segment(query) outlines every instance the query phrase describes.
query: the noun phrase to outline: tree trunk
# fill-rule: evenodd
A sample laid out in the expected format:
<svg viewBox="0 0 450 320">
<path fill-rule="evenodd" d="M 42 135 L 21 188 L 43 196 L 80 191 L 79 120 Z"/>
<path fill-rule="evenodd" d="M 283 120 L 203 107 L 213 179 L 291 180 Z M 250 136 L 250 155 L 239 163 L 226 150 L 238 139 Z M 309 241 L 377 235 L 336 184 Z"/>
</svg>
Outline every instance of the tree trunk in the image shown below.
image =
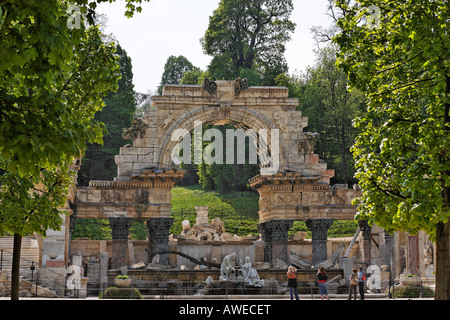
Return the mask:
<svg viewBox="0 0 450 320">
<path fill-rule="evenodd" d="M 16 233 L 14 235 L 13 254 L 12 269 L 11 292 L 11 300 L 19 300 L 19 289 L 20 283 L 19 279 L 20 269 L 20 254 L 21 250 L 22 236 Z"/>
<path fill-rule="evenodd" d="M 444 223 L 440 221 L 437 225 L 436 230 L 436 283 L 435 300 L 450 300 L 450 240 L 449 236 L 450 232 L 450 222 Z"/>
<path fill-rule="evenodd" d="M 439 222 L 436 227 L 436 285 L 435 300 L 450 300 L 450 236 L 450 222 L 445 223 Z M 446 137 L 447 139 L 450 132 L 450 103 L 446 102 L 444 105 L 444 125 L 446 132 Z M 442 194 L 444 201 L 444 208 L 450 208 L 450 188 L 446 186 L 445 179 L 442 179 Z M 445 89 L 446 96 L 450 96 L 450 77 L 446 75 L 446 91 Z M 445 156 L 440 156 L 440 163 L 445 164 L 447 160 Z M 450 172 L 447 169 L 442 176 L 449 176 Z"/>
</svg>

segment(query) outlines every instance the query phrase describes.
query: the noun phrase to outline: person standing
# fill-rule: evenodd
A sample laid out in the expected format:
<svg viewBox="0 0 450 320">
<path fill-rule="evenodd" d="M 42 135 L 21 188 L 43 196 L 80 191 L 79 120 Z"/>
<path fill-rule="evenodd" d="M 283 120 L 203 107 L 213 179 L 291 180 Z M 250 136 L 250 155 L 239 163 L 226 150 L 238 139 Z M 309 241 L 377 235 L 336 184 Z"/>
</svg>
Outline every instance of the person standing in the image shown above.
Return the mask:
<svg viewBox="0 0 450 320">
<path fill-rule="evenodd" d="M 354 296 L 354 300 L 356 300 L 357 296 L 358 279 L 358 273 L 356 268 L 354 268 L 353 270 L 352 268 L 352 273 L 350 276 L 350 284 L 349 295 L 348 300 L 351 300 L 352 294 L 353 292 Z"/>
<path fill-rule="evenodd" d="M 296 300 L 299 300 L 298 292 L 297 288 L 297 284 L 296 275 L 297 269 L 294 267 L 293 266 L 289 266 L 287 274 L 288 278 L 288 286 L 290 294 L 290 299 L 293 300 L 293 296 L 295 295 Z"/>
<path fill-rule="evenodd" d="M 327 291 L 327 284 L 328 276 L 323 266 L 318 270 L 317 277 L 319 288 L 320 293 L 321 297 L 321 300 L 323 300 L 323 295 L 324 297 L 324 294 L 328 301 L 329 299 Z"/>
<path fill-rule="evenodd" d="M 362 266 L 359 267 L 358 276 L 358 282 L 360 297 L 361 300 L 364 300 L 364 288 L 366 277 L 364 272 Z"/>
</svg>

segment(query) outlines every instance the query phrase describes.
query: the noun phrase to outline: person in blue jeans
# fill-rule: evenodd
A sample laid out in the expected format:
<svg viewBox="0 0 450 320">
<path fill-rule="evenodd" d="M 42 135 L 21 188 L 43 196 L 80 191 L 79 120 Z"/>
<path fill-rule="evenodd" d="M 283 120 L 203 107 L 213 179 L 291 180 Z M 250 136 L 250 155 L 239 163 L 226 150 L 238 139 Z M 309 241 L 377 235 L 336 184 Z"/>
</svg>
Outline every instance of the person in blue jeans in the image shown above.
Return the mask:
<svg viewBox="0 0 450 320">
<path fill-rule="evenodd" d="M 321 296 L 321 300 L 323 300 L 323 295 L 324 297 L 324 294 L 328 301 L 329 299 L 327 291 L 327 284 L 328 276 L 323 266 L 318 270 L 317 277 L 317 279 L 319 287 L 320 294 Z"/>
<path fill-rule="evenodd" d="M 297 270 L 295 267 L 291 266 L 289 266 L 287 274 L 288 278 L 288 286 L 290 294 L 290 299 L 293 300 L 293 296 L 295 295 L 296 300 L 300 300 L 299 299 L 297 288 L 297 284 L 296 275 Z"/>
<path fill-rule="evenodd" d="M 358 277 L 358 282 L 360 297 L 361 300 L 364 300 L 364 289 L 366 277 L 364 272 L 362 266 L 359 266 Z"/>
</svg>

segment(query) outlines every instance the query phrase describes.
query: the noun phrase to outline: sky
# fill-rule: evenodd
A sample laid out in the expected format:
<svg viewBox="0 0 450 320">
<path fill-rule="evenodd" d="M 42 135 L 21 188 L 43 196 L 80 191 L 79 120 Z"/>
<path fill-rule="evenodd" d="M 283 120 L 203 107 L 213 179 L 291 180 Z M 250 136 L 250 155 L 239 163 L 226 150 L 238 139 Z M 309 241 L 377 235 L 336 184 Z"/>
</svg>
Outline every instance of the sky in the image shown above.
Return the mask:
<svg viewBox="0 0 450 320">
<path fill-rule="evenodd" d="M 209 18 L 218 6 L 220 0 L 154 0 L 142 3 L 142 13 L 137 13 L 131 18 L 124 17 L 125 2 L 121 0 L 112 3 L 103 3 L 98 6 L 98 13 L 106 15 L 108 20 L 105 32 L 113 35 L 132 60 L 135 91 L 143 93 L 154 92 L 159 84 L 167 58 L 171 55 L 177 56 L 183 55 L 195 66 L 205 70 L 213 57 L 204 54 L 200 44 L 200 39 L 204 34 L 208 27 Z M 329 26 L 331 22 L 326 13 L 329 0 L 293 0 L 294 8 L 290 19 L 296 24 L 296 29 L 291 35 L 291 39 L 286 45 L 285 57 L 289 67 L 289 73 L 300 72 L 305 70 L 307 66 L 313 65 L 315 60 L 314 49 L 316 45 L 310 30 L 313 25 Z"/>
</svg>

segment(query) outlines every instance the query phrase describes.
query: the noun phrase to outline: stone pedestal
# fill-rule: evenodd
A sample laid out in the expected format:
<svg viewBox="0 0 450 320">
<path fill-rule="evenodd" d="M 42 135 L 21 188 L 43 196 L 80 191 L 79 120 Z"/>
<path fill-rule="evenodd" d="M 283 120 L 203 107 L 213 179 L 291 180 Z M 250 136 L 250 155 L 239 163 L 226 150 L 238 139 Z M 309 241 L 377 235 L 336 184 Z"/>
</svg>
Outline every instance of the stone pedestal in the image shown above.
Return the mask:
<svg viewBox="0 0 450 320">
<path fill-rule="evenodd" d="M 332 226 L 334 219 L 310 219 L 306 221 L 307 228 L 308 227 L 312 234 L 312 250 L 313 260 L 312 262 L 314 266 L 318 267 L 318 264 L 327 260 L 327 235 L 328 229 Z"/>
<path fill-rule="evenodd" d="M 204 224 L 209 224 L 208 213 L 208 207 L 202 206 L 197 206 L 195 207 L 197 214 L 196 223 L 197 225 Z"/>
<path fill-rule="evenodd" d="M 147 222 L 148 233 L 149 237 L 149 241 L 150 253 L 148 262 L 150 263 L 155 254 L 168 250 L 169 235 L 170 229 L 173 223 L 173 218 L 149 218 Z M 168 265 L 168 255 L 160 255 L 160 259 L 159 263 L 163 265 Z"/>
<path fill-rule="evenodd" d="M 87 285 L 89 278 L 85 277 L 81 277 L 80 282 L 80 289 L 77 290 L 77 297 L 82 299 L 86 299 L 87 295 Z"/>
<path fill-rule="evenodd" d="M 110 226 L 112 230 L 112 255 L 111 268 L 116 269 L 127 265 L 128 245 L 128 231 L 132 224 L 132 218 L 120 217 L 109 217 Z"/>
<path fill-rule="evenodd" d="M 264 254 L 264 262 L 268 262 L 272 266 L 277 263 L 278 259 L 288 264 L 288 248 L 287 250 L 288 233 L 290 229 L 293 225 L 293 220 L 272 220 L 260 224 L 259 227 L 262 239 L 265 243 Z"/>
</svg>

